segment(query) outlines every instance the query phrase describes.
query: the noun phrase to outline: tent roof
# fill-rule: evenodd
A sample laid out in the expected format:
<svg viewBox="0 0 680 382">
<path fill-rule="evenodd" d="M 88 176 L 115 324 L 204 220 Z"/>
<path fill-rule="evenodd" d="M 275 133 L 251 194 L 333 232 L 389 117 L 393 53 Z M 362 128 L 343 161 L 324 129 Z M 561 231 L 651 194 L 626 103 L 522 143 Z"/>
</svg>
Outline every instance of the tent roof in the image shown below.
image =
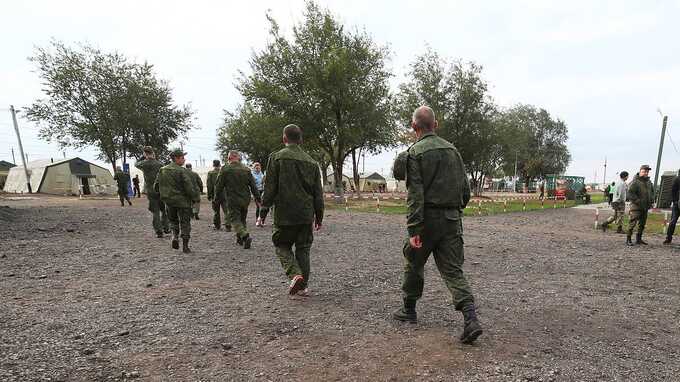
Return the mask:
<svg viewBox="0 0 680 382">
<path fill-rule="evenodd" d="M 367 176 L 361 176 L 361 178 L 364 178 L 368 180 L 372 180 L 385 181 L 386 179 L 381 175 L 376 172 L 373 173 Z"/>
<path fill-rule="evenodd" d="M 16 167 L 16 165 L 10 162 L 4 161 L 5 160 L 0 160 L 0 167 L 9 168 Z"/>
<path fill-rule="evenodd" d="M 71 157 L 73 158 L 68 158 L 52 162 L 52 159 L 41 159 L 35 160 L 28 162 L 26 167 L 30 170 L 40 168 L 44 168 L 54 166 L 75 160 L 80 160 L 89 164 L 105 169 L 105 168 L 89 161 L 83 159 L 79 157 Z M 19 166 L 17 167 L 23 168 L 23 166 Z"/>
</svg>

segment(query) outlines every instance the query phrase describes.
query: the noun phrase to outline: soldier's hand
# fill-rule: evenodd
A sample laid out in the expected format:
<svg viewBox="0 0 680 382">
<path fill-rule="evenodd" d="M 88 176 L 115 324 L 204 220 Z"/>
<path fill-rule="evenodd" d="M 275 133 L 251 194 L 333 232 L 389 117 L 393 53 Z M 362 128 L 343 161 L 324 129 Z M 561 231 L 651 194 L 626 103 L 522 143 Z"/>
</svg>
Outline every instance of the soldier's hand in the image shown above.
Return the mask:
<svg viewBox="0 0 680 382">
<path fill-rule="evenodd" d="M 414 248 L 418 249 L 422 248 L 422 243 L 420 235 L 415 235 L 409 239 L 409 243 L 412 248 Z"/>
</svg>

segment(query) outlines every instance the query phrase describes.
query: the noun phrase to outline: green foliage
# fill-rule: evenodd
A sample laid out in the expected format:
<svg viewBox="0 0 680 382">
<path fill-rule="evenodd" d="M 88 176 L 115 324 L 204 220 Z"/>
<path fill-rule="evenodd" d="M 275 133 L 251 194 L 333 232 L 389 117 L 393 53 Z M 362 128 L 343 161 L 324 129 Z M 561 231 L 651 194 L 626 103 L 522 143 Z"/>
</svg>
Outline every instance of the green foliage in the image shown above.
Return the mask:
<svg viewBox="0 0 680 382">
<path fill-rule="evenodd" d="M 376 45 L 367 33 L 356 31 L 348 31 L 326 10 L 321 10 L 314 2 L 308 2 L 303 21 L 294 27 L 291 39 L 282 35 L 276 22 L 269 15 L 271 40 L 263 50 L 254 54 L 250 61 L 251 75 L 242 74 L 237 87 L 243 96 L 247 105 L 232 115 L 228 114 L 220 136 L 237 136 L 228 130 L 242 126 L 231 123 L 234 118 L 242 121 L 246 132 L 249 128 L 248 121 L 280 121 L 279 130 L 286 124 L 295 123 L 303 129 L 307 149 L 320 162 L 325 173 L 324 163 L 332 165 L 337 183 L 341 184 L 342 168 L 347 156 L 358 149 L 376 153 L 383 148 L 396 145 L 398 135 L 389 87 L 390 72 L 384 66 L 389 54 L 388 49 Z M 279 143 L 274 144 L 269 134 L 263 134 L 262 141 L 242 149 L 250 156 L 273 150 Z M 257 119 L 251 114 L 241 117 L 244 111 L 261 114 Z"/>
<path fill-rule="evenodd" d="M 41 124 L 40 138 L 56 142 L 63 147 L 68 146 L 76 148 L 95 146 L 99 152 L 99 158 L 110 162 L 114 167 L 117 160 L 122 159 L 124 164 L 129 155 L 141 157 L 141 150 L 144 145 L 154 146 L 160 154 L 167 151 L 167 144 L 181 136 L 191 127 L 191 110 L 187 107 L 174 107 L 169 86 L 156 78 L 151 65 L 133 63 L 118 53 L 106 53 L 87 45 L 80 45 L 78 49 L 71 48 L 60 42 L 54 40 L 49 48 L 37 48 L 34 56 L 29 59 L 36 64 L 38 73 L 43 82 L 45 98 L 37 100 L 25 110 L 28 119 Z"/>
</svg>

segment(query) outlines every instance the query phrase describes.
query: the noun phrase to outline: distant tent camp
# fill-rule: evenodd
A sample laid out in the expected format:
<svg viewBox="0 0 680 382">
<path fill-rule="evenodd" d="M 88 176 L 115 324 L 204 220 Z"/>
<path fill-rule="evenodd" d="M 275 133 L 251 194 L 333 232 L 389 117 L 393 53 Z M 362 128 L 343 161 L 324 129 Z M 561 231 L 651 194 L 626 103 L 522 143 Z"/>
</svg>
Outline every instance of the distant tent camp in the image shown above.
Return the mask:
<svg viewBox="0 0 680 382">
<path fill-rule="evenodd" d="M 386 191 L 386 185 L 387 183 L 385 178 L 376 172 L 375 172 L 367 176 L 360 175 L 359 184 L 359 188 L 361 192 L 375 192 Z"/>
<path fill-rule="evenodd" d="M 9 172 L 10 168 L 17 167 L 12 163 L 2 160 L 0 160 L 0 189 L 4 188 L 5 181 Z"/>
<path fill-rule="evenodd" d="M 27 165 L 32 191 L 41 193 L 61 195 L 96 194 L 110 194 L 116 192 L 115 183 L 111 174 L 107 169 L 77 157 L 54 162 L 50 159 L 31 161 Z M 10 169 L 3 191 L 10 193 L 28 193 L 25 171 L 23 166 L 18 166 Z"/>
</svg>

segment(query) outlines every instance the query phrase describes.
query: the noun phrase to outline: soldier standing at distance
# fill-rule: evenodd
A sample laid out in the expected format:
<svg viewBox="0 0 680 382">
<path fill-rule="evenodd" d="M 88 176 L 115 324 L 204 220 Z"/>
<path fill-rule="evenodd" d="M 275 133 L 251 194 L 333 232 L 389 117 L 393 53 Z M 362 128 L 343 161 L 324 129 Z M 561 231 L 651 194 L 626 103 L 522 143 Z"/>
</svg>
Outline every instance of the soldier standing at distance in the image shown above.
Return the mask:
<svg viewBox="0 0 680 382">
<path fill-rule="evenodd" d="M 124 200 L 126 200 L 130 206 L 132 204 L 128 195 L 128 186 L 130 182 L 130 178 L 129 174 L 123 172 L 121 168 L 117 165 L 115 174 L 114 179 L 117 183 L 117 191 L 122 208 L 124 205 Z"/>
<path fill-rule="evenodd" d="M 218 231 L 221 227 L 221 222 L 220 209 L 223 211 L 225 223 L 224 224 L 226 232 L 231 232 L 231 226 L 228 219 L 228 211 L 226 199 L 223 195 L 221 198 L 215 198 L 215 186 L 220 173 L 221 165 L 220 160 L 213 160 L 213 170 L 209 171 L 207 177 L 207 192 L 208 200 L 212 201 L 212 207 L 214 214 L 213 219 L 214 229 Z"/>
<path fill-rule="evenodd" d="M 467 344 L 474 342 L 483 332 L 476 315 L 474 299 L 462 268 L 464 258 L 462 218 L 464 209 L 470 198 L 470 188 L 464 166 L 460 155 L 455 147 L 447 141 L 434 134 L 437 124 L 433 110 L 426 106 L 421 106 L 413 113 L 412 126 L 419 140 L 409 148 L 406 160 L 407 202 L 408 211 L 407 222 L 409 238 L 406 242 L 403 250 L 405 261 L 403 285 L 403 308 L 393 314 L 394 319 L 402 321 L 417 322 L 416 302 L 422 295 L 424 283 L 424 267 L 429 257 L 432 253 L 440 273 L 452 295 L 456 310 L 462 311 L 464 319 L 464 328 L 460 340 Z"/>
<path fill-rule="evenodd" d="M 616 223 L 617 227 L 617 233 L 624 233 L 623 228 L 623 220 L 625 213 L 627 190 L 627 186 L 626 182 L 629 175 L 625 170 L 620 173 L 620 180 L 613 187 L 613 196 L 611 202 L 612 207 L 614 210 L 614 215 L 609 217 L 601 226 L 604 233 L 610 224 Z"/>
<path fill-rule="evenodd" d="M 680 170 L 677 176 L 673 180 L 671 193 L 672 199 L 671 210 L 672 208 L 672 216 L 667 229 L 667 237 L 663 244 L 668 245 L 672 244 L 672 239 L 674 234 L 678 219 L 680 216 L 680 208 L 679 204 L 680 196 Z"/>
<path fill-rule="evenodd" d="M 184 166 L 186 153 L 179 149 L 174 149 L 170 154 L 172 162 L 160 169 L 154 188 L 159 191 L 162 200 L 166 205 L 169 218 L 173 233 L 172 248 L 179 249 L 178 237 L 182 236 L 183 247 L 182 249 L 185 254 L 190 252 L 189 243 L 191 228 L 192 203 L 201 200 L 196 187 L 195 187 L 192 175 Z"/>
<path fill-rule="evenodd" d="M 192 203 L 192 211 L 194 219 L 199 220 L 200 206 L 200 195 L 203 194 L 203 183 L 200 175 L 192 170 L 192 165 L 188 162 L 185 166 L 187 170 L 191 173 L 193 182 L 199 194 L 199 200 Z"/>
<path fill-rule="evenodd" d="M 649 209 L 652 208 L 654 199 L 654 191 L 653 186 L 649 178 L 649 172 L 652 168 L 647 165 L 643 165 L 631 184 L 628 189 L 628 198 L 631 202 L 630 209 L 629 229 L 628 230 L 626 243 L 630 246 L 641 244 L 642 245 L 648 245 L 642 239 L 643 232 L 646 224 Z M 637 234 L 635 243 L 632 242 L 632 234 L 637 226 Z"/>
<path fill-rule="evenodd" d="M 153 187 L 160 169 L 163 166 L 161 162 L 155 159 L 155 154 L 153 150 L 150 146 L 145 146 L 143 150 L 145 159 L 136 162 L 135 167 L 139 169 L 143 172 L 145 188 L 145 192 L 148 200 L 148 210 L 153 213 L 152 224 L 158 238 L 162 238 L 164 233 L 170 233 L 169 222 L 164 203 L 160 200 L 160 195 Z"/>
<path fill-rule="evenodd" d="M 252 239 L 247 230 L 247 219 L 248 207 L 251 202 L 251 193 L 258 205 L 260 202 L 260 195 L 257 189 L 250 169 L 241 163 L 241 154 L 235 151 L 230 151 L 228 155 L 228 164 L 223 166 L 218 177 L 214 192 L 215 201 L 226 197 L 229 215 L 229 219 L 236 233 L 237 241 L 238 245 L 243 245 L 244 249 L 250 249 L 252 243 Z"/>
<path fill-rule="evenodd" d="M 283 131 L 283 142 L 286 147 L 272 154 L 268 161 L 264 187 L 263 208 L 265 212 L 274 206 L 273 234 L 272 239 L 277 255 L 290 282 L 288 294 L 309 296 L 308 285 L 310 274 L 310 251 L 313 241 L 313 229 L 317 230 L 321 229 L 324 213 L 324 204 L 319 165 L 299 146 L 302 142 L 302 131 L 297 125 L 286 125 Z M 294 244 L 295 248 L 294 254 L 292 248 Z"/>
</svg>

